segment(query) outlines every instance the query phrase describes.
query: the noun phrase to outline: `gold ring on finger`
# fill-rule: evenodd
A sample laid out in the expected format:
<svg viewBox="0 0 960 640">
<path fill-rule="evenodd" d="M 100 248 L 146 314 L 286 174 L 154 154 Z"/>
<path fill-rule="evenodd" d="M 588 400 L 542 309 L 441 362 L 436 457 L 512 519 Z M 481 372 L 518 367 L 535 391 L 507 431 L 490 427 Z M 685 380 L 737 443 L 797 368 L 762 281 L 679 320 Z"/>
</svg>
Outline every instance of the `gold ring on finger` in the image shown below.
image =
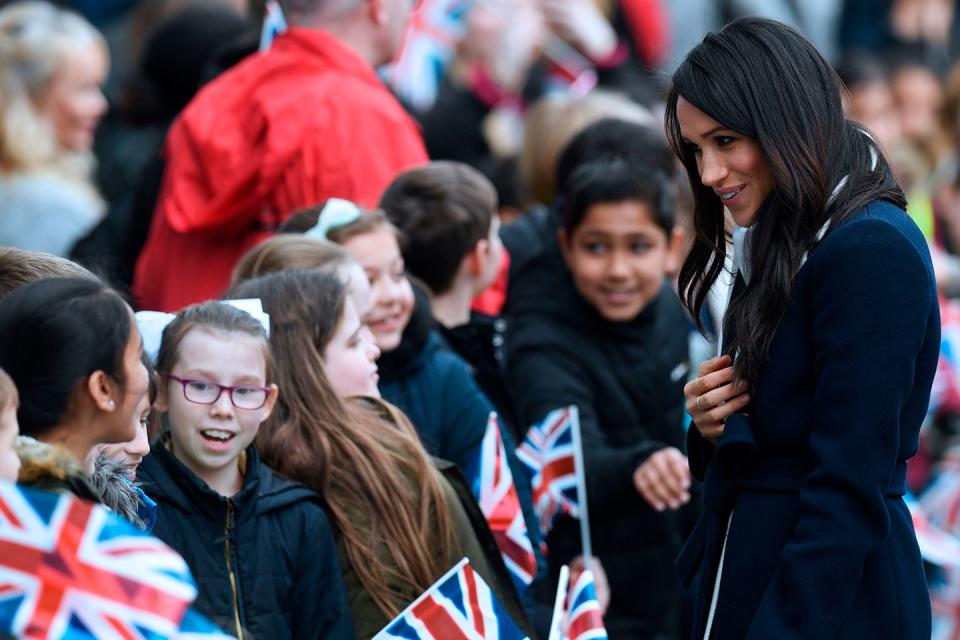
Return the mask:
<svg viewBox="0 0 960 640">
<path fill-rule="evenodd" d="M 700 411 L 704 410 L 701 404 L 701 402 L 704 396 L 703 395 L 699 395 L 696 400 L 695 403 L 696 408 Z"/>
</svg>

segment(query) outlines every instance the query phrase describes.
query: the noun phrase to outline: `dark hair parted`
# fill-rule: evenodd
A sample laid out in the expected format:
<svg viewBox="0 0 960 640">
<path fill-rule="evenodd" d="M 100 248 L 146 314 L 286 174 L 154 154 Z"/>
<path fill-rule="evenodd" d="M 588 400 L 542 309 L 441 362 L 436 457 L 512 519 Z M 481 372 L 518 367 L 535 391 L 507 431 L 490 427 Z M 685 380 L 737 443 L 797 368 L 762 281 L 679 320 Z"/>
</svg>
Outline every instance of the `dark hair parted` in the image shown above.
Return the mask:
<svg viewBox="0 0 960 640">
<path fill-rule="evenodd" d="M 452 285 L 464 258 L 480 241 L 488 237 L 497 207 L 497 193 L 490 181 L 478 171 L 465 164 L 448 161 L 438 161 L 403 172 L 391 183 L 382 196 L 379 204 L 390 220 L 401 232 L 405 240 L 403 251 L 404 261 L 409 272 L 427 285 L 435 295 L 446 293 Z"/>
<path fill-rule="evenodd" d="M 131 310 L 118 294 L 95 280 L 79 278 L 51 278 L 20 286 L 0 301 L 0 365 L 11 377 L 19 390 L 20 402 L 18 413 L 21 434 L 33 437 L 42 436 L 62 422 L 68 413 L 74 392 L 93 372 L 102 371 L 115 380 L 122 390 L 125 384 L 123 359 L 133 323 Z"/>
<path fill-rule="evenodd" d="M 861 129 L 844 118 L 839 78 L 817 50 L 797 32 L 774 20 L 747 17 L 733 22 L 717 33 L 710 33 L 689 54 L 674 73 L 666 107 L 666 132 L 672 146 L 685 167 L 694 196 L 694 243 L 678 277 L 683 301 L 703 331 L 699 318 L 710 289 L 724 266 L 728 236 L 722 202 L 712 189 L 702 184 L 692 146 L 684 141 L 677 117 L 677 102 L 680 97 L 724 126 L 759 143 L 774 177 L 775 188 L 757 213 L 752 240 L 752 281 L 732 300 L 724 321 L 729 332 L 724 351 L 736 355 L 737 375 L 749 382 L 757 381 L 775 332 L 789 307 L 792 282 L 806 252 L 814 247 L 818 230 L 830 219 L 831 229 L 848 216 L 876 199 L 884 199 L 904 209 L 906 201 L 886 160 L 874 141 Z M 830 193 L 843 182 L 834 198 Z"/>
<path fill-rule="evenodd" d="M 653 221 L 669 238 L 675 223 L 674 206 L 675 200 L 673 187 L 659 170 L 648 165 L 621 157 L 607 157 L 582 164 L 574 170 L 563 186 L 559 203 L 562 226 L 569 238 L 583 221 L 590 208 L 597 204 L 630 201 L 641 202 L 647 206 Z"/>
<path fill-rule="evenodd" d="M 164 328 L 157 356 L 156 373 L 161 379 L 161 384 L 167 384 L 165 379 L 176 365 L 179 347 L 184 338 L 191 330 L 199 328 L 226 333 L 240 333 L 262 340 L 266 369 L 266 383 L 272 383 L 272 364 L 266 332 L 258 320 L 246 312 L 228 304 L 214 301 L 191 305 L 178 312 L 175 318 Z"/>
<path fill-rule="evenodd" d="M 276 380 L 282 390 L 273 413 L 261 427 L 256 442 L 263 459 L 282 474 L 323 494 L 344 543 L 348 560 L 374 603 L 389 619 L 396 615 L 448 569 L 457 549 L 449 513 L 439 479 L 411 424 L 400 412 L 379 400 L 345 402 L 333 389 L 324 370 L 323 353 L 342 319 L 346 290 L 334 275 L 317 271 L 286 271 L 273 273 L 235 285 L 227 294 L 228 298 L 259 297 L 271 319 L 270 343 L 277 363 Z"/>
</svg>

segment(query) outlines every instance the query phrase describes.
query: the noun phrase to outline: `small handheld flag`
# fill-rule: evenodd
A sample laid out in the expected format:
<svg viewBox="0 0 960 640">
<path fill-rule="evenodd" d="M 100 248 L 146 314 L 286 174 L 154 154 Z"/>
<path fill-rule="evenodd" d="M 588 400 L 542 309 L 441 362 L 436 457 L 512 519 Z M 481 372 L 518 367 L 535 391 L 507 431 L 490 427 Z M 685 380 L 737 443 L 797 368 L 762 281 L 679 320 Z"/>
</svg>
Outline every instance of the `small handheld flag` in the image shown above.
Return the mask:
<svg viewBox="0 0 960 640">
<path fill-rule="evenodd" d="M 563 640 L 606 640 L 608 636 L 603 623 L 601 610 L 595 591 L 593 573 L 588 569 L 580 574 L 569 593 L 566 621 L 566 634 Z"/>
<path fill-rule="evenodd" d="M 282 10 L 277 0 L 267 0 L 260 40 L 259 51 L 264 52 L 269 50 L 275 38 L 286 31 L 287 26 L 285 20 Z"/>
<path fill-rule="evenodd" d="M 524 440 L 517 448 L 517 456 L 530 473 L 534 505 L 539 521 L 539 527 L 544 539 L 552 528 L 557 517 L 563 513 L 579 518 L 580 510 L 577 492 L 576 457 L 574 451 L 573 424 L 578 421 L 576 407 L 570 406 L 551 411 L 544 419 L 530 427 Z"/>
<path fill-rule="evenodd" d="M 475 496 L 494 536 L 504 561 L 519 591 L 525 590 L 533 580 L 537 569 L 537 562 L 528 533 L 517 491 L 507 459 L 506 452 L 500 432 L 496 413 L 491 411 L 483 440 L 475 462 L 468 471 L 468 477 L 472 478 L 472 487 Z"/>
<path fill-rule="evenodd" d="M 467 558 L 463 558 L 395 619 L 375 636 L 373 640 L 527 640 L 526 636 L 509 617 L 487 584 L 474 571 Z"/>
</svg>

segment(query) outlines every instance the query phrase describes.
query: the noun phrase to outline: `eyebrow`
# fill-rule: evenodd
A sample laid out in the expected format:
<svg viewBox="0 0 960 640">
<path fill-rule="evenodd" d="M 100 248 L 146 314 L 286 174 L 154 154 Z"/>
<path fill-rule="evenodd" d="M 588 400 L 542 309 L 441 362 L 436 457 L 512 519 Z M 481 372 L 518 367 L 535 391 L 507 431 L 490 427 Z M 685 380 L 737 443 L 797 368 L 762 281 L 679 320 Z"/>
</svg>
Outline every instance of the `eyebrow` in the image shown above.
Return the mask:
<svg viewBox="0 0 960 640">
<path fill-rule="evenodd" d="M 699 137 L 704 138 L 708 138 L 713 135 L 720 131 L 731 131 L 731 129 L 722 125 L 718 125 L 700 135 Z M 682 138 L 684 143 L 691 144 L 695 144 L 686 138 Z"/>
</svg>

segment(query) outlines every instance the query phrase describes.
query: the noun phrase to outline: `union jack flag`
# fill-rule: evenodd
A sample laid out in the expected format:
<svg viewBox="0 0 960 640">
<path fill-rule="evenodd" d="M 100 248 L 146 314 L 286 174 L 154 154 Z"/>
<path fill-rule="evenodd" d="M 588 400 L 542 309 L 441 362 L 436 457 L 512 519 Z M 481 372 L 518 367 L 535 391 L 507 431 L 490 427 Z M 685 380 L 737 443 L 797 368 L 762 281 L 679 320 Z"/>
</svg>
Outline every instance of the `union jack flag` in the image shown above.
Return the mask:
<svg viewBox="0 0 960 640">
<path fill-rule="evenodd" d="M 570 591 L 567 606 L 567 625 L 564 640 L 606 640 L 608 636 L 603 623 L 601 610 L 596 595 L 592 571 L 586 570 L 580 574 Z"/>
<path fill-rule="evenodd" d="M 434 104 L 447 65 L 454 56 L 458 44 L 466 32 L 467 16 L 478 0 L 422 0 L 421 4 L 411 16 L 405 32 L 403 43 L 398 58 L 381 71 L 388 83 L 402 100 L 419 111 L 426 111 Z"/>
<path fill-rule="evenodd" d="M 510 618 L 489 587 L 473 570 L 467 558 L 464 558 L 433 585 L 385 628 L 375 636 L 373 640 L 528 640 L 525 635 Z"/>
<path fill-rule="evenodd" d="M 127 640 L 157 640 L 176 637 L 181 619 L 197 593 L 185 561 L 162 542 L 95 505 L 66 494 L 48 492 L 3 482 L 0 486 L 0 632 L 32 640 L 41 638 Z"/>
<path fill-rule="evenodd" d="M 533 580 L 537 570 L 537 562 L 522 511 L 517 491 L 507 459 L 506 452 L 500 432 L 496 413 L 491 411 L 481 446 L 474 463 L 468 471 L 468 477 L 472 478 L 474 494 L 494 536 L 504 561 L 519 591 L 525 590 Z"/>
<path fill-rule="evenodd" d="M 534 506 L 538 516 L 540 532 L 545 539 L 558 516 L 565 513 L 579 519 L 580 513 L 577 495 L 573 429 L 579 429 L 578 415 L 575 405 L 552 411 L 540 422 L 530 427 L 524 441 L 517 447 L 516 454 L 528 469 L 531 479 Z"/>
</svg>

